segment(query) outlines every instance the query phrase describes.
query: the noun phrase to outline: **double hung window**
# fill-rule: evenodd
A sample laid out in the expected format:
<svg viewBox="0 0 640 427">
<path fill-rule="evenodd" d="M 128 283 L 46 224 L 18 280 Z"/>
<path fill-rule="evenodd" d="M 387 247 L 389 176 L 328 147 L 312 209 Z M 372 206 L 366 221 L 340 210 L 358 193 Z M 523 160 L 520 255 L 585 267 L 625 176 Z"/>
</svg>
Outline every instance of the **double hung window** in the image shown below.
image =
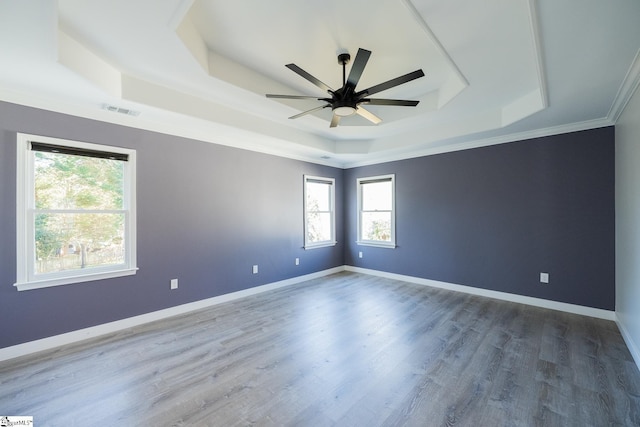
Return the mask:
<svg viewBox="0 0 640 427">
<path fill-rule="evenodd" d="M 135 150 L 22 134 L 18 134 L 17 195 L 17 286 L 19 290 L 31 289 L 135 274 L 136 264 L 135 225 Z"/>
<path fill-rule="evenodd" d="M 335 245 L 336 241 L 335 218 L 335 180 L 331 178 L 317 177 L 304 175 L 304 200 L 305 238 L 304 245 L 305 249 Z"/>
<path fill-rule="evenodd" d="M 357 196 L 358 210 L 358 234 L 357 243 L 363 245 L 387 247 L 394 248 L 396 243 L 395 236 L 395 188 L 394 183 L 395 175 L 389 175 L 361 178 L 357 180 L 358 192 Z"/>
</svg>

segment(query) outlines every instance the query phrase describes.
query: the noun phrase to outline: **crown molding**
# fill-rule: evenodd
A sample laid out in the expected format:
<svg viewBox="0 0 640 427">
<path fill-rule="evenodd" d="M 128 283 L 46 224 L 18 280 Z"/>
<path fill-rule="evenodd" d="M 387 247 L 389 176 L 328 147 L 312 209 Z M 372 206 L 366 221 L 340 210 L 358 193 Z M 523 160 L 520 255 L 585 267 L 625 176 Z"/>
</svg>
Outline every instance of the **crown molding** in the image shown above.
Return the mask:
<svg viewBox="0 0 640 427">
<path fill-rule="evenodd" d="M 618 91 L 607 116 L 612 123 L 616 123 L 637 88 L 640 84 L 640 49 L 639 49 Z"/>
<path fill-rule="evenodd" d="M 77 104 L 34 94 L 14 90 L 0 86 L 0 101 L 19 105 L 101 122 L 206 142 L 301 161 L 339 168 L 342 168 L 342 163 L 331 157 L 322 157 L 325 152 L 320 150 L 307 154 L 288 148 L 285 143 L 271 145 L 265 144 L 260 140 L 261 136 L 256 134 L 219 123 L 213 123 L 202 119 L 192 118 L 183 124 L 177 124 L 159 120 L 145 118 L 144 112 L 138 116 L 133 116 L 111 112 L 103 108 L 106 103 L 98 105 Z M 128 101 L 122 101 L 117 104 L 124 108 L 138 109 L 139 105 Z"/>
<path fill-rule="evenodd" d="M 318 158 L 290 153 L 281 150 L 258 147 L 254 144 L 248 144 L 244 146 L 237 144 L 234 147 L 292 159 L 345 169 L 439 154 L 513 142 L 566 133 L 599 128 L 615 125 L 615 121 L 611 117 L 604 118 L 508 134 L 489 138 L 472 140 L 455 144 L 421 149 L 415 148 L 399 153 L 381 154 L 362 161 L 348 162 L 342 162 L 337 159 Z M 106 112 L 98 106 L 91 108 L 87 106 L 82 107 L 71 103 L 65 103 L 10 90 L 3 90 L 2 101 L 74 116 L 119 125 L 152 131 L 224 145 L 231 145 L 217 139 L 215 140 L 203 133 L 185 129 L 135 117 Z M 628 84 L 624 87 L 638 87 L 639 73 L 635 72 L 635 86 Z M 625 104 L 633 93 L 632 89 L 626 96 Z M 640 61 L 635 60 L 636 65 L 640 65 Z"/>
<path fill-rule="evenodd" d="M 475 140 L 449 145 L 424 149 L 419 149 L 359 162 L 344 163 L 343 168 L 345 169 L 402 160 L 446 153 L 471 149 L 538 138 L 543 137 L 606 127 L 616 124 L 608 118 L 602 118 L 586 121 L 514 133 L 488 138 Z"/>
</svg>

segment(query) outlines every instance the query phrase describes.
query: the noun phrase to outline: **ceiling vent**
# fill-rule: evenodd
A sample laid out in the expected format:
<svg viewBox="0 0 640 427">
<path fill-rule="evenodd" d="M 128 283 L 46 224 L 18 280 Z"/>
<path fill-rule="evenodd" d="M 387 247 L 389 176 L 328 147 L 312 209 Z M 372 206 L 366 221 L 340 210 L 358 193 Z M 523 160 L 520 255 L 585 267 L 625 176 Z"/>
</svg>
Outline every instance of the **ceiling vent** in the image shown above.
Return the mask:
<svg viewBox="0 0 640 427">
<path fill-rule="evenodd" d="M 105 110 L 118 113 L 132 116 L 136 117 L 140 115 L 140 111 L 133 110 L 113 105 L 107 104 L 103 104 L 102 108 Z"/>
</svg>

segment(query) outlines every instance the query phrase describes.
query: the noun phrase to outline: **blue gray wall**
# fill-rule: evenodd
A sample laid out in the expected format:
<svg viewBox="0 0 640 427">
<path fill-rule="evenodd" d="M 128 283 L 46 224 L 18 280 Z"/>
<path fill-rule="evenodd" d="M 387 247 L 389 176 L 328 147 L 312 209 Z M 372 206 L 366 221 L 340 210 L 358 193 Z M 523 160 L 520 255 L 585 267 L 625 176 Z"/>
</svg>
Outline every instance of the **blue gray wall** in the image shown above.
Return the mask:
<svg viewBox="0 0 640 427">
<path fill-rule="evenodd" d="M 458 284 L 610 310 L 615 306 L 614 127 L 610 127 L 462 151 L 345 170 L 345 232 L 346 242 L 345 263 L 349 265 Z M 356 178 L 396 173 L 397 249 L 386 249 L 356 245 Z M 550 273 L 550 283 L 546 286 L 539 283 L 539 272 Z M 363 259 L 357 257 L 358 251 L 363 251 Z"/>
<path fill-rule="evenodd" d="M 345 170 L 297 161 L 0 102 L 0 325 L 0 348 L 335 267 L 349 265 L 611 310 L 615 302 L 614 193 L 614 129 L 605 128 Z M 15 194 L 16 131 L 138 149 L 138 275 L 128 277 L 21 292 L 15 291 Z M 397 219 L 397 249 L 356 246 L 356 177 L 396 173 Z M 304 173 L 336 178 L 337 246 L 303 251 L 302 190 Z M 551 284 L 542 286 L 538 281 L 540 271 L 550 272 Z M 171 292 L 168 281 L 178 277 L 180 288 Z M 250 274 L 253 263 L 261 266 L 259 275 Z M 294 266 L 294 258 L 300 257 L 301 266 Z"/>
<path fill-rule="evenodd" d="M 273 156 L 59 114 L 0 102 L 0 326 L 0 348 L 256 286 L 344 265 L 342 220 L 338 222 L 337 234 L 339 243 L 334 247 L 303 251 L 303 174 L 309 174 L 336 178 L 336 210 L 342 211 L 342 170 Z M 12 286 L 16 278 L 15 188 L 16 160 L 16 132 L 21 132 L 132 148 L 137 150 L 138 229 L 137 240 L 139 272 L 135 276 L 19 292 Z M 171 278 L 179 278 L 179 290 L 170 290 Z M 252 275 L 252 264 L 259 264 L 259 274 Z M 300 258 L 300 265 L 295 267 L 295 257 Z"/>
</svg>

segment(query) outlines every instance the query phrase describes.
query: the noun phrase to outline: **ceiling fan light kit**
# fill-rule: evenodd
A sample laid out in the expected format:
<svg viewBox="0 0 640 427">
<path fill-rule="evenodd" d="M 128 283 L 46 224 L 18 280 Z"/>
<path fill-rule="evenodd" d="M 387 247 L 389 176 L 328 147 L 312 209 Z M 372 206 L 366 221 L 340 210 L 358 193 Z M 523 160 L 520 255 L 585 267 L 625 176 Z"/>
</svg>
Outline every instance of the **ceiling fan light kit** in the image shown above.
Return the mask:
<svg viewBox="0 0 640 427">
<path fill-rule="evenodd" d="M 357 107 L 349 106 L 338 106 L 333 108 L 333 113 L 341 117 L 345 117 L 350 116 L 356 113 L 356 111 Z"/>
<path fill-rule="evenodd" d="M 348 77 L 346 75 L 346 65 L 350 62 L 351 56 L 347 53 L 338 54 L 338 62 L 343 68 L 343 86 L 339 89 L 335 90 L 293 63 L 285 66 L 328 93 L 331 97 L 319 97 L 311 96 L 266 94 L 266 98 L 295 99 L 314 99 L 324 102 L 324 105 L 303 112 L 290 117 L 294 119 L 330 107 L 334 113 L 329 127 L 337 127 L 341 118 L 357 114 L 375 124 L 382 123 L 382 119 L 364 108 L 362 104 L 396 106 L 407 106 L 416 107 L 420 101 L 373 98 L 367 98 L 369 96 L 408 82 L 424 76 L 424 72 L 420 69 L 357 92 L 356 87 L 372 52 L 361 48 L 356 55 Z"/>
</svg>

